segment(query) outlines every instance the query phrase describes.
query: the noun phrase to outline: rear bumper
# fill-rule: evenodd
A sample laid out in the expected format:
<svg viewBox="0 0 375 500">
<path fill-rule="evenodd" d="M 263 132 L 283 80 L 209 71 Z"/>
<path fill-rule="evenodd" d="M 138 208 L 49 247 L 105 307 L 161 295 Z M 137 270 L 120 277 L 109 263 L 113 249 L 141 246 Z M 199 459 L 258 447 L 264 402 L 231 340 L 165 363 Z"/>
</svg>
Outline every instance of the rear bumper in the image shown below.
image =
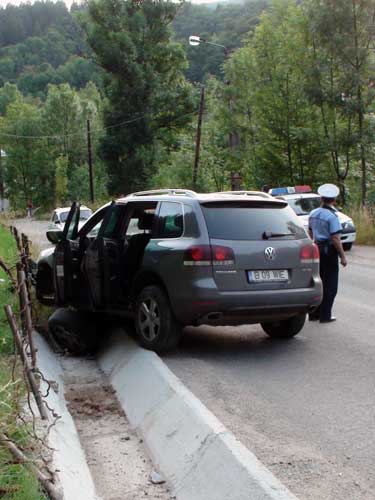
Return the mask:
<svg viewBox="0 0 375 500">
<path fill-rule="evenodd" d="M 179 300 L 172 300 L 172 305 L 177 319 L 186 325 L 199 324 L 231 325 L 257 323 L 273 319 L 287 318 L 300 313 L 307 313 L 315 308 L 320 304 L 322 297 L 322 287 L 320 279 L 315 279 L 314 286 L 310 288 L 257 291 L 236 291 L 224 292 L 217 289 L 213 280 L 206 280 L 206 286 L 196 287 L 193 293 Z"/>
</svg>

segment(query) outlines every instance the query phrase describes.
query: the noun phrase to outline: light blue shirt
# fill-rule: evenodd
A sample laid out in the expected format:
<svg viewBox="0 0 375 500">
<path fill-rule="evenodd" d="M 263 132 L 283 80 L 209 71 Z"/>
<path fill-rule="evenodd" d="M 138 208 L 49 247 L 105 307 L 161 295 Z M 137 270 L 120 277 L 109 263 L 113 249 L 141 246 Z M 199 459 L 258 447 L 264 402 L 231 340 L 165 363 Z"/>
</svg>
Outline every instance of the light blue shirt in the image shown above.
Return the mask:
<svg viewBox="0 0 375 500">
<path fill-rule="evenodd" d="M 342 227 L 337 214 L 334 209 L 330 209 L 322 207 L 312 210 L 309 216 L 309 228 L 312 232 L 314 240 L 319 242 L 322 241 L 329 241 L 332 235 L 342 232 Z"/>
</svg>

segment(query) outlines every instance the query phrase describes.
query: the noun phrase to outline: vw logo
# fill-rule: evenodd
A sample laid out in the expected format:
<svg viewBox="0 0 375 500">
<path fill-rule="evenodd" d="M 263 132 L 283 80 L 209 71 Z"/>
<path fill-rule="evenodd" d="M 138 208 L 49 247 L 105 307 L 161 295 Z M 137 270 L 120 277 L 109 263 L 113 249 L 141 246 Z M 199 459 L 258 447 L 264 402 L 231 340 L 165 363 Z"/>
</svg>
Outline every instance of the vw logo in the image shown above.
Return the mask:
<svg viewBox="0 0 375 500">
<path fill-rule="evenodd" d="M 264 252 L 266 260 L 273 260 L 276 256 L 276 252 L 275 248 L 271 247 L 267 247 Z"/>
</svg>

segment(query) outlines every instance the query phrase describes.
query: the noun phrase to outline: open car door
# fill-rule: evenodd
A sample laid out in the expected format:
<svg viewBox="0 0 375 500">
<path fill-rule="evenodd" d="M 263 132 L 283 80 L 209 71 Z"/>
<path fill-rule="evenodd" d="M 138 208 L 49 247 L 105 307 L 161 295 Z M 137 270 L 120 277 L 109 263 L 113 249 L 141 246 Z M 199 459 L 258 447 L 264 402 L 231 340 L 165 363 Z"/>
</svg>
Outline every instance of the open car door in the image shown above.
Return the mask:
<svg viewBox="0 0 375 500">
<path fill-rule="evenodd" d="M 54 274 L 56 293 L 56 297 L 58 305 L 70 304 L 74 304 L 75 296 L 78 287 L 75 287 L 75 281 L 78 276 L 79 270 L 77 254 L 79 245 L 77 239 L 78 228 L 80 213 L 80 205 L 75 202 L 72 205 L 65 224 L 61 241 L 57 243 L 54 255 Z"/>
<path fill-rule="evenodd" d="M 97 236 L 86 250 L 82 266 L 85 277 L 89 285 L 92 302 L 95 309 L 101 309 L 105 307 L 107 309 L 116 308 L 120 297 L 120 255 L 123 243 L 118 229 L 122 222 L 126 207 L 112 202 L 106 214 Z"/>
</svg>

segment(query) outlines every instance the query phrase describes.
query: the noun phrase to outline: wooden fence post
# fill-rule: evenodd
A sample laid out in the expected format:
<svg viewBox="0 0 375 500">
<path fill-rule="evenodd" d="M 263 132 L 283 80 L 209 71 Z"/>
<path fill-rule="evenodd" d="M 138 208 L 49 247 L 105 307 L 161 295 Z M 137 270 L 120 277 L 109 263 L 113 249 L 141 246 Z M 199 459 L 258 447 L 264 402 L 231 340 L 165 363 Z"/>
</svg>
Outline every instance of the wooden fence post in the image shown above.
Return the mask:
<svg viewBox="0 0 375 500">
<path fill-rule="evenodd" d="M 39 410 L 40 415 L 43 420 L 48 420 L 48 415 L 44 403 L 36 382 L 34 375 L 33 370 L 30 364 L 21 339 L 16 321 L 11 306 L 5 305 L 5 310 L 9 324 L 11 328 L 17 349 L 21 358 L 24 368 L 29 387 L 29 388 L 33 393 L 35 400 Z"/>
</svg>

